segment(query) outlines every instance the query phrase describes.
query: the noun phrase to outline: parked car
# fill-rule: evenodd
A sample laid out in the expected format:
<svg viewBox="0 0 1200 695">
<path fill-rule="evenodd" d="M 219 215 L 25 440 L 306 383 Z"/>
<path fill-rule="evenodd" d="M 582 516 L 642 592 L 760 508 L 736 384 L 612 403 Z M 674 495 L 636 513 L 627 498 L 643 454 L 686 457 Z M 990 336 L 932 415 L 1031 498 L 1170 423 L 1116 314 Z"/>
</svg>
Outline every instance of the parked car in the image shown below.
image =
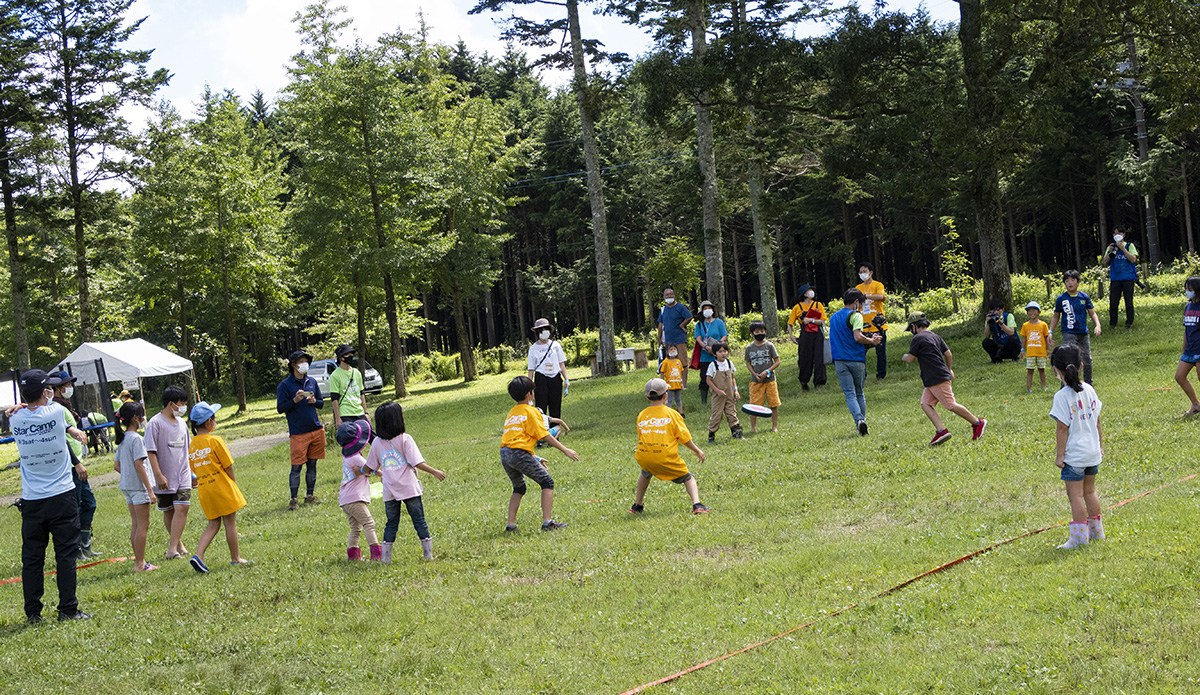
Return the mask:
<svg viewBox="0 0 1200 695">
<path fill-rule="evenodd" d="M 329 399 L 329 390 L 328 386 L 329 378 L 337 367 L 336 361 L 328 359 L 314 361 L 310 366 L 308 375 L 316 381 L 322 398 Z M 381 393 L 383 388 L 383 381 L 381 375 L 369 363 L 364 361 L 365 368 L 364 381 L 364 391 L 368 393 Z"/>
</svg>

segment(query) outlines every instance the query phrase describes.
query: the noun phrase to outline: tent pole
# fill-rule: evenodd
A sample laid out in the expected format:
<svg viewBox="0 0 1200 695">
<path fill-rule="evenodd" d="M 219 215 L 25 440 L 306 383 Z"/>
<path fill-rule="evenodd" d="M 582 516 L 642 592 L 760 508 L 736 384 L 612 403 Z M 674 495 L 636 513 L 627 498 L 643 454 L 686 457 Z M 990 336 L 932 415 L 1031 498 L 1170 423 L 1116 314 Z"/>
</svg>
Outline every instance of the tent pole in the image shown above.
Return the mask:
<svg viewBox="0 0 1200 695">
<path fill-rule="evenodd" d="M 194 366 L 190 371 L 193 388 L 194 402 L 199 402 L 200 398 L 198 392 L 198 385 L 196 377 Z"/>
</svg>

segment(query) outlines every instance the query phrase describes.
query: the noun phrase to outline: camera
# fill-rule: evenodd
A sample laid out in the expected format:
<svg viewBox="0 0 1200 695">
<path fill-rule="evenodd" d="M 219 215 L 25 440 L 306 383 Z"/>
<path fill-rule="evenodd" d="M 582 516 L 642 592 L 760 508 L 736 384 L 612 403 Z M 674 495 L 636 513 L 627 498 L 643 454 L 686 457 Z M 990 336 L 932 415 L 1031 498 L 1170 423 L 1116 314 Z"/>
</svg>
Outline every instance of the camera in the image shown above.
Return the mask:
<svg viewBox="0 0 1200 695">
<path fill-rule="evenodd" d="M 882 330 L 882 327 L 886 324 L 887 320 L 883 314 L 879 313 L 874 316 L 871 320 L 871 324 L 877 329 Z"/>
<path fill-rule="evenodd" d="M 987 321 L 989 324 L 998 323 L 1001 319 L 1001 312 L 995 311 L 991 311 L 987 316 Z"/>
</svg>

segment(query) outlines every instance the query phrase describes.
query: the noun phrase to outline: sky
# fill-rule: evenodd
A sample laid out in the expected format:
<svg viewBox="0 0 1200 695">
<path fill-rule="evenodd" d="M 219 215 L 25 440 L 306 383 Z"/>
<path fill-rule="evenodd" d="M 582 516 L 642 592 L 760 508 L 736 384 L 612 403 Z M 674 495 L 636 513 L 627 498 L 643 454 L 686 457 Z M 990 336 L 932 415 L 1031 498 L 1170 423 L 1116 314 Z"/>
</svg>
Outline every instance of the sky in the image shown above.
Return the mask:
<svg viewBox="0 0 1200 695">
<path fill-rule="evenodd" d="M 192 115 L 206 85 L 217 91 L 231 89 L 245 100 L 258 89 L 272 102 L 287 82 L 287 66 L 300 48 L 292 18 L 306 6 L 306 0 L 136 0 L 127 16 L 129 21 L 146 18 L 128 44 L 132 48 L 154 50 L 148 69 L 166 68 L 172 75 L 170 84 L 159 91 L 156 98 L 171 101 L 184 116 Z M 473 53 L 499 56 L 505 49 L 496 13 L 468 16 L 476 0 L 340 0 L 353 22 L 343 38 L 348 44 L 356 37 L 372 43 L 379 35 L 399 31 L 415 33 L 419 25 L 418 14 L 423 14 L 432 42 L 454 45 L 461 38 Z M 626 52 L 634 57 L 650 49 L 647 34 L 614 18 L 592 15 L 582 6 L 581 23 L 584 36 L 598 36 L 610 50 Z M 937 21 L 957 21 L 959 5 L 953 0 L 897 0 L 887 4 L 890 8 L 912 10 L 922 3 Z M 148 112 L 134 108 L 125 114 L 138 130 L 148 118 Z M 569 80 L 565 74 L 546 72 L 542 78 L 551 85 L 563 85 Z M 528 12 L 556 12 L 560 8 L 532 5 L 521 8 Z"/>
</svg>

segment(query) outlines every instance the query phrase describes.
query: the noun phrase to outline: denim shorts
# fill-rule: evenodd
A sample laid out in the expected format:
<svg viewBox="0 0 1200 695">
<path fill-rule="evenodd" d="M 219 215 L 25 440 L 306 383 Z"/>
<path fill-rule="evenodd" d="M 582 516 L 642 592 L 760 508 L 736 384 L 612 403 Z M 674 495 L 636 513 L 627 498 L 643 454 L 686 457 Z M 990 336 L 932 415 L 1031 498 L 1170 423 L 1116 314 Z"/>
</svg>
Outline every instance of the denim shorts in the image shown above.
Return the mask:
<svg viewBox="0 0 1200 695">
<path fill-rule="evenodd" d="M 1075 482 L 1084 480 L 1085 476 L 1089 475 L 1094 476 L 1098 474 L 1099 465 L 1084 467 L 1077 467 L 1067 464 L 1061 470 L 1060 480 Z"/>
<path fill-rule="evenodd" d="M 1192 353 L 1194 354 L 1183 353 L 1180 358 L 1180 361 L 1188 363 L 1195 364 L 1200 361 L 1200 353 Z"/>
</svg>

